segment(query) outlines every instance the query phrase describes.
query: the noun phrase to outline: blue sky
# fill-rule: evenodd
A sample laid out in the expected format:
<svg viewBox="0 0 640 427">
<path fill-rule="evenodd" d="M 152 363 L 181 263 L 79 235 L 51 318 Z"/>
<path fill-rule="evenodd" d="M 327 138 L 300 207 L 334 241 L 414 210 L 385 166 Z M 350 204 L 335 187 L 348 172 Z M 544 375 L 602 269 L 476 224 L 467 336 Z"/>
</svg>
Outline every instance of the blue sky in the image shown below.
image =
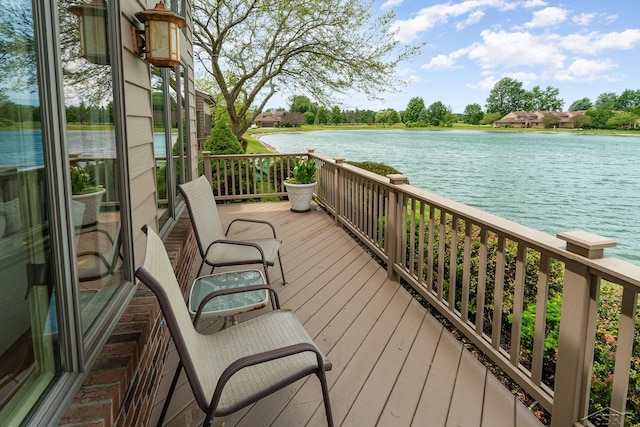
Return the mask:
<svg viewBox="0 0 640 427">
<path fill-rule="evenodd" d="M 484 108 L 490 91 L 498 80 L 506 76 L 518 80 L 529 90 L 537 84 L 543 89 L 549 86 L 559 89 L 565 111 L 573 101 L 587 96 L 593 102 L 603 92 L 621 93 L 625 89 L 640 90 L 640 0 L 577 0 L 564 2 L 537 0 L 461 0 L 439 1 L 409 0 L 376 0 L 375 13 L 394 11 L 397 17 L 391 24 L 401 42 L 412 44 L 427 43 L 419 57 L 399 67 L 398 72 L 407 85 L 400 93 L 382 94 L 384 101 L 370 100 L 358 95 L 341 98 L 341 107 L 379 110 L 385 108 L 404 110 L 411 96 L 421 96 L 427 106 L 439 100 L 457 113 L 463 112 L 467 104 L 478 103 Z"/>
</svg>

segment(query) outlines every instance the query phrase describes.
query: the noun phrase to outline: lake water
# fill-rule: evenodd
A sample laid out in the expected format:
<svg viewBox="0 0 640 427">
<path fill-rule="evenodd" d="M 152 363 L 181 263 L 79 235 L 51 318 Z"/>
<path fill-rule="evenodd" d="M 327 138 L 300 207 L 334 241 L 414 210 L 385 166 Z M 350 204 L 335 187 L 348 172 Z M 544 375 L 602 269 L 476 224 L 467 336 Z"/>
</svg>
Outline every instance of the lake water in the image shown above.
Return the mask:
<svg viewBox="0 0 640 427">
<path fill-rule="evenodd" d="M 408 177 L 412 185 L 553 235 L 558 232 L 580 229 L 614 239 L 619 245 L 605 252 L 640 265 L 640 137 L 630 136 L 579 135 L 564 133 L 525 133 L 478 131 L 455 131 L 351 130 L 269 134 L 260 138 L 280 152 L 300 152 L 312 147 L 320 154 L 332 157 L 344 157 L 349 161 L 375 161 L 391 165 Z"/>
<path fill-rule="evenodd" d="M 43 165 L 42 136 L 41 130 L 8 130 L 0 131 L 0 165 L 20 165 L 24 167 L 37 167 Z M 68 152 L 73 153 L 80 153 L 83 157 L 116 158 L 115 135 L 112 130 L 74 130 L 67 132 Z M 164 133 L 154 133 L 154 152 L 156 157 L 165 157 L 166 150 L 164 140 Z M 173 134 L 173 143 L 177 138 L 177 134 Z"/>
</svg>

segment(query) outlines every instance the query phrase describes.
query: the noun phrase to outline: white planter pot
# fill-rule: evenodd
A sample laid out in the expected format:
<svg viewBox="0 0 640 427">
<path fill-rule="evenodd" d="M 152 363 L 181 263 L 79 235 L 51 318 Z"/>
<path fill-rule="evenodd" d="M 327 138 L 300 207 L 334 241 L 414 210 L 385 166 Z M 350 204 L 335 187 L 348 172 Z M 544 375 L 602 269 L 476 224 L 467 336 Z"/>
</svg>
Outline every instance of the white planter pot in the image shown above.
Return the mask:
<svg viewBox="0 0 640 427">
<path fill-rule="evenodd" d="M 103 188 L 101 190 L 93 193 L 84 194 L 72 195 L 72 199 L 82 203 L 85 205 L 84 213 L 82 223 L 83 227 L 90 225 L 96 224 L 98 221 L 98 214 L 100 210 L 101 201 L 103 197 L 107 190 Z"/>
<path fill-rule="evenodd" d="M 313 197 L 313 194 L 316 183 L 306 184 L 293 184 L 285 182 L 285 186 L 287 190 L 289 200 L 291 204 L 291 210 L 294 212 L 306 212 L 310 210 L 311 201 Z"/>
</svg>

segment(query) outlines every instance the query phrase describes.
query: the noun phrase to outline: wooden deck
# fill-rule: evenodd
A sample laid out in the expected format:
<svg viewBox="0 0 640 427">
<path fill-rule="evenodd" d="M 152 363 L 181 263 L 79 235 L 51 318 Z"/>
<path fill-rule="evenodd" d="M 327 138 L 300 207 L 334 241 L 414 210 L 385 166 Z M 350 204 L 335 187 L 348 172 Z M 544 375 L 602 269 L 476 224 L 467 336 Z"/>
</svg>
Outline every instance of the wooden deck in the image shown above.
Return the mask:
<svg viewBox="0 0 640 427">
<path fill-rule="evenodd" d="M 274 224 L 283 243 L 281 250 L 287 283 L 284 287 L 278 266 L 268 270 L 284 308 L 293 309 L 309 333 L 333 363 L 333 369 L 327 375 L 334 418 L 337 426 L 449 426 L 526 427 L 543 425 L 436 320 L 397 283 L 387 279 L 386 272 L 347 233 L 334 225 L 333 218 L 318 209 L 302 215 L 291 213 L 287 202 L 220 205 L 225 224 L 233 217 L 255 217 L 269 220 Z M 259 402 L 226 418 L 215 420 L 214 426 L 326 426 L 319 381 L 313 376 L 294 384 Z M 200 425 L 204 416 L 197 406 L 183 374 L 164 425 L 172 427 Z M 171 348 L 170 359 L 157 396 L 150 425 L 155 426 L 176 364 L 176 352 Z M 248 228 L 243 226 L 231 231 L 233 236 L 247 236 Z M 220 321 L 201 326 L 212 333 L 220 327 Z"/>
</svg>

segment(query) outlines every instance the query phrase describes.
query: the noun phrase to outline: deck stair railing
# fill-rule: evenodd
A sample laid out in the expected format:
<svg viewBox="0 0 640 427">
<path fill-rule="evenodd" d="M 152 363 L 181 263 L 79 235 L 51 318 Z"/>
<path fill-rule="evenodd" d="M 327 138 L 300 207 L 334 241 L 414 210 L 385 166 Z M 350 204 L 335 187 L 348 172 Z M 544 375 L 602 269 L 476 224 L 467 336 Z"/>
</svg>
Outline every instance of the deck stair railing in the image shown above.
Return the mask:
<svg viewBox="0 0 640 427">
<path fill-rule="evenodd" d="M 402 175 L 379 176 L 346 163 L 343 158 L 328 158 L 310 150 L 306 153 L 235 156 L 212 156 L 205 154 L 202 171 L 213 183 L 219 199 L 243 199 L 287 195 L 281 183 L 294 163 L 304 157 L 314 158 L 319 168 L 315 199 L 333 215 L 337 226 L 343 227 L 353 234 L 386 264 L 389 278 L 402 281 L 446 318 L 550 414 L 552 427 L 599 425 L 622 426 L 627 411 L 627 421 L 639 422 L 640 416 L 627 407 L 630 370 L 637 363 L 632 354 L 634 341 L 639 340 L 635 332 L 636 312 L 640 287 L 640 267 L 603 254 L 605 249 L 616 244 L 612 240 L 581 231 L 562 232 L 552 236 L 411 186 Z M 620 297 L 611 314 L 620 319 L 606 339 L 615 341 L 613 371 L 607 381 L 610 392 L 609 402 L 592 402 L 594 353 L 598 326 L 608 321 L 599 315 L 600 293 L 606 287 Z"/>
</svg>

